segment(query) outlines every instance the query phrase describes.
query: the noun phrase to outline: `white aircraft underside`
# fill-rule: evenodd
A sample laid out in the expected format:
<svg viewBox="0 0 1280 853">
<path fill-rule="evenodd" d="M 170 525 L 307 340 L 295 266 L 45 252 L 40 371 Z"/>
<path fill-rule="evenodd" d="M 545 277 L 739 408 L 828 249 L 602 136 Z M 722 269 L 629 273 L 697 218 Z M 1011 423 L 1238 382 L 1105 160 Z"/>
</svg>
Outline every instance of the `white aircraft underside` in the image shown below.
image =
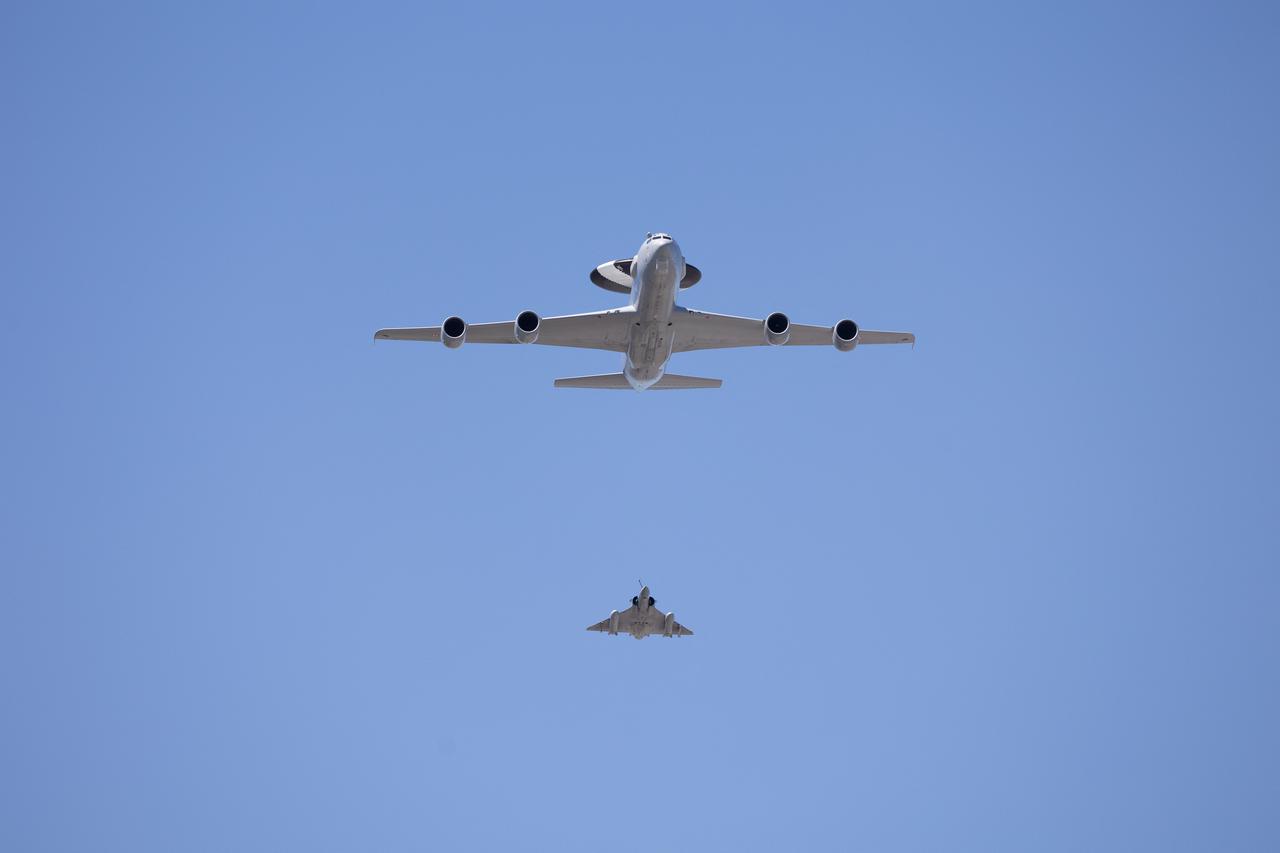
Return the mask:
<svg viewBox="0 0 1280 853">
<path fill-rule="evenodd" d="M 630 305 L 612 310 L 543 318 L 532 311 L 523 311 L 512 321 L 468 325 L 459 317 L 448 317 L 441 326 L 380 329 L 374 339 L 444 342 L 445 346 L 454 349 L 465 343 L 521 343 L 606 350 L 625 354 L 622 373 L 556 379 L 555 387 L 654 390 L 721 387 L 722 380 L 665 373 L 671 354 L 706 349 L 760 346 L 830 345 L 847 352 L 860 345 L 914 343 L 915 337 L 912 333 L 863 330 L 848 318 L 830 326 L 795 324 L 779 311 L 761 320 L 686 309 L 676 304 L 678 291 L 698 283 L 702 274 L 686 262 L 677 243 L 666 234 L 649 235 L 633 259 L 602 263 L 591 275 L 592 281 L 606 290 L 630 294 Z"/>
<path fill-rule="evenodd" d="M 675 621 L 674 612 L 664 614 L 653 606 L 655 602 L 647 586 L 643 586 L 639 595 L 632 598 L 632 606 L 624 611 L 613 611 L 608 618 L 589 627 L 585 630 L 603 632 L 613 635 L 621 633 L 629 633 L 638 640 L 651 635 L 660 635 L 668 637 L 693 636 L 692 631 Z"/>
</svg>

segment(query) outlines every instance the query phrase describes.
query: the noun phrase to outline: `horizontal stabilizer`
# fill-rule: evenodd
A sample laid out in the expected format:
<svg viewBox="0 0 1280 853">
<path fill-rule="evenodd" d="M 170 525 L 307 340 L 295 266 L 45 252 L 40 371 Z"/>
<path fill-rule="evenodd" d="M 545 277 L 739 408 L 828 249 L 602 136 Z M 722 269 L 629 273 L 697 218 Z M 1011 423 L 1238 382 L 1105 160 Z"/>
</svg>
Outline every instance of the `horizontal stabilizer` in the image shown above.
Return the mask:
<svg viewBox="0 0 1280 853">
<path fill-rule="evenodd" d="M 650 387 L 651 390 L 710 388 L 720 388 L 722 384 L 722 379 L 707 378 L 666 373 L 655 385 Z"/>
<path fill-rule="evenodd" d="M 582 376 L 556 379 L 553 385 L 558 388 L 583 388 L 606 389 L 628 389 L 632 387 L 623 373 Z"/>
<path fill-rule="evenodd" d="M 607 374 L 556 379 L 554 385 L 559 388 L 620 389 L 628 389 L 633 388 L 623 373 Z M 665 390 L 721 387 L 723 380 L 674 374 L 665 374 L 658 382 L 651 386 L 648 390 Z"/>
</svg>

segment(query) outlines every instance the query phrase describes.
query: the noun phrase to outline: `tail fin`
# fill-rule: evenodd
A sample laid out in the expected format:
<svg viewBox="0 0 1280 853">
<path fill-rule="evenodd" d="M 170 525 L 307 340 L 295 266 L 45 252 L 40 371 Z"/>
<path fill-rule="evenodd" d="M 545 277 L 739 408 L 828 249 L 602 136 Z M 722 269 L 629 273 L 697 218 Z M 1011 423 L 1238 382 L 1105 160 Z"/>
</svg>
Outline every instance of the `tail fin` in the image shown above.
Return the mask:
<svg viewBox="0 0 1280 853">
<path fill-rule="evenodd" d="M 623 389 L 629 389 L 633 387 L 622 373 L 608 374 L 555 379 L 554 385 L 558 388 Z M 665 374 L 658 382 L 651 386 L 649 390 L 665 390 L 703 388 L 720 388 L 723 380 L 672 374 Z"/>
</svg>

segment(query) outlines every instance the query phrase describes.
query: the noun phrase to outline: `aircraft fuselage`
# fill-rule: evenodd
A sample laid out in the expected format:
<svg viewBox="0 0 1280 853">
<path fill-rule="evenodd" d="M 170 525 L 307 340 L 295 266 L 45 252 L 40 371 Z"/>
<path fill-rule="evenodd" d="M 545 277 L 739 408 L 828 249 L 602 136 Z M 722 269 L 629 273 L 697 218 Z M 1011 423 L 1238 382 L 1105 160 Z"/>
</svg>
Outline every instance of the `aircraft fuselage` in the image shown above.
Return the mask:
<svg viewBox="0 0 1280 853">
<path fill-rule="evenodd" d="M 648 636 L 652 631 L 653 627 L 648 617 L 651 608 L 650 601 L 650 590 L 648 586 L 642 586 L 641 593 L 635 598 L 635 606 L 642 619 L 633 621 L 631 629 L 632 636 L 637 639 L 642 639 Z M 661 368 L 659 368 L 659 377 L 661 374 Z"/>
<path fill-rule="evenodd" d="M 634 323 L 624 363 L 624 375 L 635 389 L 644 390 L 661 379 L 672 348 L 672 316 L 679 284 L 685 273 L 685 261 L 678 244 L 666 235 L 655 235 L 642 245 L 633 262 L 631 304 L 635 312 Z"/>
</svg>

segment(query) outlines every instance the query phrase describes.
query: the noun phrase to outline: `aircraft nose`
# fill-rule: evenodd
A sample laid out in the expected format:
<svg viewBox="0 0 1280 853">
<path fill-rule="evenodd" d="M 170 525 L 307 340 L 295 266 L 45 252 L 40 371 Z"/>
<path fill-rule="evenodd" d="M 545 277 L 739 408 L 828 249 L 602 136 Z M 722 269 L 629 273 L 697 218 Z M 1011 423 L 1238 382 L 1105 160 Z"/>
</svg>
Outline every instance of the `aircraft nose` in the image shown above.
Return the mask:
<svg viewBox="0 0 1280 853">
<path fill-rule="evenodd" d="M 658 241 L 655 247 L 654 252 L 655 256 L 672 259 L 679 257 L 679 248 L 675 241 L 670 239 Z"/>
</svg>

